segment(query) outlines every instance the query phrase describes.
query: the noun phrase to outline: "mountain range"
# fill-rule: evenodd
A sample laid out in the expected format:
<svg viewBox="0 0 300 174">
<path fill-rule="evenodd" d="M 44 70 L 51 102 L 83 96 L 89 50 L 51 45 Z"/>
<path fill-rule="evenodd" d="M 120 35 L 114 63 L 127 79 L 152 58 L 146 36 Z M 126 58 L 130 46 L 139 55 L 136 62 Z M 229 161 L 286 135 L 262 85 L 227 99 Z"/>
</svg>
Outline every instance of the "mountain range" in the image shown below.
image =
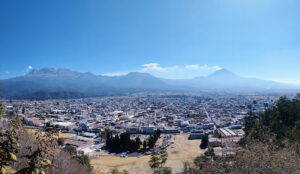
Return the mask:
<svg viewBox="0 0 300 174">
<path fill-rule="evenodd" d="M 101 75 L 97 75 L 90 73 L 83 73 L 72 71 L 67 69 L 45 68 L 40 69 L 35 69 L 23 76 L 20 76 L 8 79 L 0 80 L 0 89 L 1 87 L 0 98 L 42 99 L 71 98 L 96 97 L 131 94 L 138 92 L 172 91 L 191 92 L 232 90 L 233 91 L 254 91 L 288 89 L 300 89 L 300 87 L 281 83 L 253 78 L 247 78 L 241 77 L 230 71 L 225 69 L 218 70 L 207 76 L 201 76 L 191 79 L 168 79 L 158 78 L 147 73 L 136 72 L 132 72 L 126 75 L 113 77 Z"/>
</svg>

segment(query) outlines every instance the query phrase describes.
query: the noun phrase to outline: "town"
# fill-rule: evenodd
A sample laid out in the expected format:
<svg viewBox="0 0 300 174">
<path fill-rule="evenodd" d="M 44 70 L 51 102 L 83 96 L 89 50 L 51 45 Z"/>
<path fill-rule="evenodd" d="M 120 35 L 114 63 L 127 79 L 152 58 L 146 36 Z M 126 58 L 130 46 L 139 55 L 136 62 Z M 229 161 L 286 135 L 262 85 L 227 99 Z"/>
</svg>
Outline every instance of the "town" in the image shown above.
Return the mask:
<svg viewBox="0 0 300 174">
<path fill-rule="evenodd" d="M 243 95 L 197 95 L 193 94 L 143 93 L 129 96 L 119 96 L 99 98 L 68 99 L 66 100 L 43 100 L 39 101 L 21 100 L 3 100 L 6 111 L 16 111 L 23 119 L 26 124 L 28 129 L 33 129 L 44 130 L 48 127 L 53 127 L 60 130 L 61 133 L 67 135 L 64 141 L 64 145 L 69 145 L 73 146 L 87 154 L 92 158 L 101 153 L 107 153 L 105 139 L 101 134 L 109 129 L 114 135 L 119 135 L 122 133 L 128 133 L 133 137 L 138 137 L 143 141 L 150 135 L 159 129 L 163 138 L 159 144 L 158 141 L 150 151 L 154 152 L 171 147 L 174 142 L 170 137 L 183 134 L 186 138 L 185 141 L 191 141 L 200 139 L 205 135 L 210 135 L 208 143 L 213 147 L 221 147 L 215 150 L 216 155 L 227 155 L 234 152 L 232 149 L 244 134 L 243 127 L 243 120 L 250 112 L 256 114 L 264 111 L 273 105 L 279 96 Z M 137 153 L 126 152 L 119 154 L 111 154 L 123 157 L 133 156 L 140 157 L 148 154 L 140 151 Z"/>
</svg>

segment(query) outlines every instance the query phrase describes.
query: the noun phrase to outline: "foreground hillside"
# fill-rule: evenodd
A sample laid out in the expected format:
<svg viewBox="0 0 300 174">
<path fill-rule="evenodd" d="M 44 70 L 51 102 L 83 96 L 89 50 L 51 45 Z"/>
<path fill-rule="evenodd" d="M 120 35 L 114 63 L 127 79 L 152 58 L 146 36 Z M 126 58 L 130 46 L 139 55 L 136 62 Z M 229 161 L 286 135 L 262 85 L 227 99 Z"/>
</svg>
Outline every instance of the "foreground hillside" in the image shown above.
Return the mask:
<svg viewBox="0 0 300 174">
<path fill-rule="evenodd" d="M 90 166 L 88 157 L 80 152 L 76 152 L 75 148 L 67 146 L 63 148 L 59 143 L 58 139 L 59 135 L 55 129 L 50 129 L 44 132 L 40 131 L 28 131 L 23 126 L 22 120 L 19 119 L 16 113 L 12 112 L 5 113 L 2 117 L 2 106 L 0 103 L 0 173 L 3 174 L 9 173 L 26 174 L 59 174 L 57 173 L 72 174 L 76 173 L 85 174 L 92 173 L 92 167 Z"/>
<path fill-rule="evenodd" d="M 291 100 L 285 97 L 281 97 L 275 106 L 258 115 L 249 114 L 251 115 L 245 120 L 245 137 L 240 142 L 241 147 L 235 149 L 235 154 L 226 156 L 216 157 L 212 149 L 208 149 L 206 155 L 197 157 L 194 161 L 194 167 L 187 166 L 183 172 L 184 173 L 230 173 L 234 174 L 243 173 L 270 173 L 274 174 L 291 173 L 291 174 L 300 173 L 300 95 L 298 94 L 295 98 Z"/>
</svg>

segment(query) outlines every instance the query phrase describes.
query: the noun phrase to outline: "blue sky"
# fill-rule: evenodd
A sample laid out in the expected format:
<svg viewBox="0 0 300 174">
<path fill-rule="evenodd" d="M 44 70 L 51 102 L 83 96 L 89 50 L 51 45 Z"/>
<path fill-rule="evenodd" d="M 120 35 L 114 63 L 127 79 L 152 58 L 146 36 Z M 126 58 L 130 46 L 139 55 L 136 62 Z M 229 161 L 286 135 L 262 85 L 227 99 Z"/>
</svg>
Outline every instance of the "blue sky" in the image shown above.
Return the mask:
<svg viewBox="0 0 300 174">
<path fill-rule="evenodd" d="M 71 0 L 31 1 L 2 0 L 0 4 L 0 72 L 1 78 L 8 78 L 24 74 L 33 68 L 51 67 L 58 68 L 66 68 L 82 72 L 91 72 L 97 74 L 117 75 L 133 71 L 148 72 L 160 77 L 171 78 L 189 78 L 201 75 L 206 75 L 220 68 L 226 68 L 242 76 L 260 78 L 300 84 L 300 1 L 294 0 L 166 0 L 95 0 L 83 1 Z"/>
</svg>

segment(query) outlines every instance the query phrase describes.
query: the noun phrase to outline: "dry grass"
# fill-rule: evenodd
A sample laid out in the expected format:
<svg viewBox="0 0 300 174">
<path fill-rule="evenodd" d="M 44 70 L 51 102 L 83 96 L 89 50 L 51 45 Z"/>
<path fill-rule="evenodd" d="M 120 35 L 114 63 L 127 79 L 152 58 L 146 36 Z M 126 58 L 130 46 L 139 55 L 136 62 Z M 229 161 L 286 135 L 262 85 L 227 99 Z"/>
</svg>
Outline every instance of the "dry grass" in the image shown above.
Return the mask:
<svg viewBox="0 0 300 174">
<path fill-rule="evenodd" d="M 148 162 L 151 156 L 135 157 L 130 157 L 124 158 L 108 154 L 102 151 L 96 158 L 91 158 L 91 163 L 96 169 L 106 173 L 111 169 L 116 167 L 120 170 L 124 169 L 128 170 L 130 174 L 144 174 L 153 173 L 149 167 Z M 167 151 L 169 156 L 168 160 L 166 165 L 172 168 L 173 174 L 181 171 L 183 167 L 183 162 L 193 162 L 194 158 L 204 153 L 204 151 L 199 148 L 201 140 L 188 140 L 188 135 L 174 135 L 170 141 L 175 143 L 169 147 Z"/>
<path fill-rule="evenodd" d="M 59 138 L 67 138 L 75 135 L 76 134 L 68 133 L 59 133 Z"/>
<path fill-rule="evenodd" d="M 204 153 L 205 151 L 200 149 L 201 140 L 188 140 L 188 135 L 178 135 L 173 137 L 172 137 L 171 141 L 175 140 L 174 141 L 174 144 L 169 147 L 167 151 L 168 153 L 168 160 L 166 164 L 168 166 L 172 168 L 173 173 L 177 173 L 181 171 L 182 171 L 183 165 L 184 162 L 188 162 L 192 163 L 195 158 L 200 155 Z"/>
<path fill-rule="evenodd" d="M 130 157 L 124 158 L 107 154 L 108 155 L 99 155 L 97 158 L 91 159 L 91 163 L 97 170 L 105 173 L 109 172 L 110 169 L 117 168 L 120 170 L 124 170 L 124 169 L 128 170 L 130 174 L 142 174 L 151 173 L 151 171 L 149 167 L 148 166 L 149 156 L 144 156 L 139 158 L 137 157 Z"/>
<path fill-rule="evenodd" d="M 74 135 L 76 134 L 66 133 L 59 133 L 59 137 L 57 138 L 67 138 Z M 25 131 L 26 129 L 27 133 L 34 135 L 34 133 L 38 132 L 36 131 L 41 131 L 37 129 L 32 129 L 26 128 Z"/>
</svg>

